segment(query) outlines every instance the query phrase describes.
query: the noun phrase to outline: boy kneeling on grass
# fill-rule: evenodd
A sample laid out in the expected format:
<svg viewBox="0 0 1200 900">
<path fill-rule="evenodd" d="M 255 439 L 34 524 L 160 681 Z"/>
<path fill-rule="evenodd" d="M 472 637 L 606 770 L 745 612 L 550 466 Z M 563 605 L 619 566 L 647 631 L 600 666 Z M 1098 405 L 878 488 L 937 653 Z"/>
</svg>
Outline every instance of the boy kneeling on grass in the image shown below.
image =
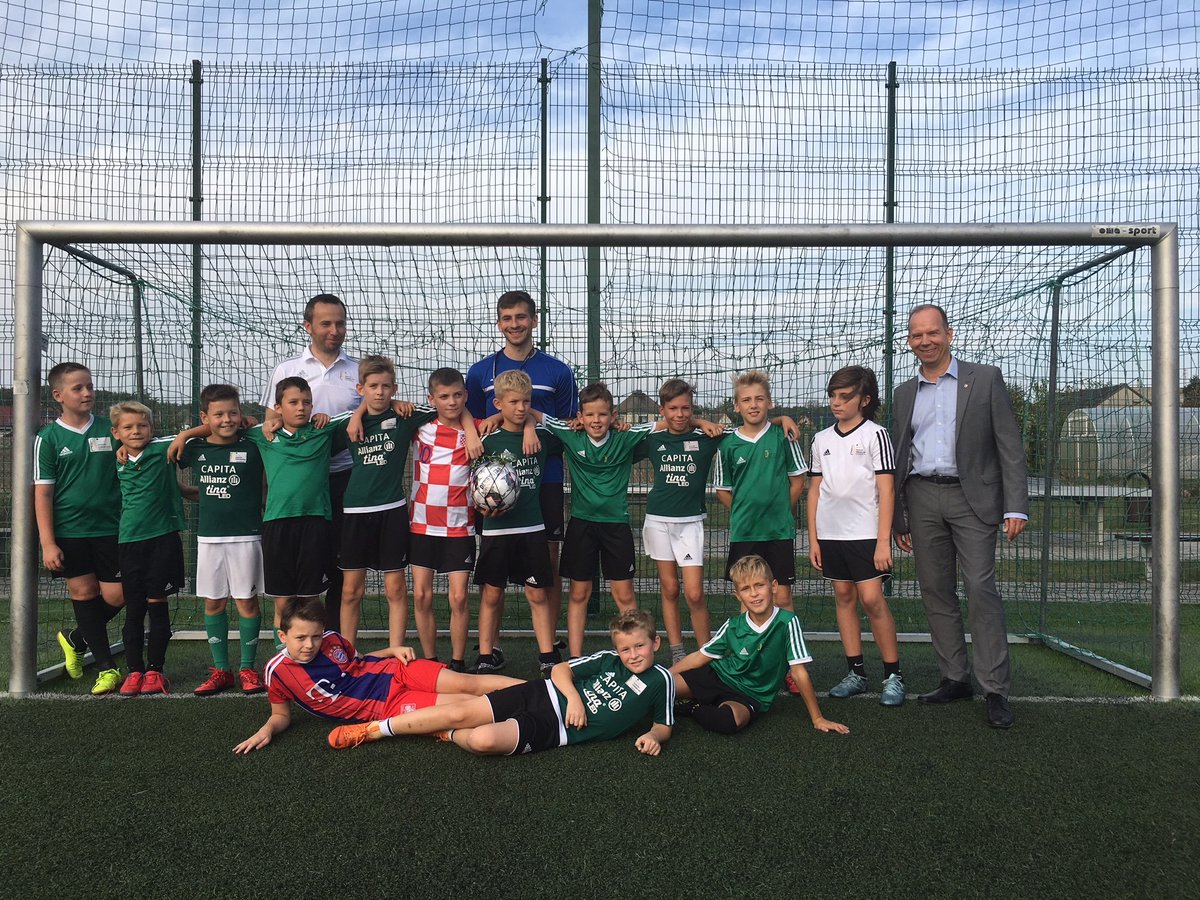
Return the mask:
<svg viewBox="0 0 1200 900">
<path fill-rule="evenodd" d="M 364 722 L 432 706 L 466 701 L 485 693 L 521 683 L 516 679 L 495 675 L 471 675 L 452 671 L 442 663 L 417 659 L 412 648 L 404 646 L 389 647 L 361 657 L 342 635 L 324 629 L 325 609 L 319 598 L 305 597 L 290 599 L 280 611 L 279 635 L 285 648 L 269 661 L 264 672 L 272 714 L 256 733 L 233 748 L 235 753 L 247 753 L 266 746 L 275 736 L 289 727 L 291 720 L 289 700 L 315 715 L 337 721 Z"/>
<path fill-rule="evenodd" d="M 651 614 L 635 608 L 621 613 L 609 624 L 614 648 L 554 665 L 549 681 L 530 681 L 462 703 L 412 712 L 364 725 L 343 726 L 332 730 L 328 740 L 335 749 L 350 749 L 366 741 L 404 734 L 432 734 L 479 755 L 516 755 L 619 736 L 650 716 L 654 724 L 637 738 L 634 746 L 645 755 L 657 756 L 672 730 L 675 692 L 670 672 L 653 662 L 660 643 Z"/>
<path fill-rule="evenodd" d="M 847 726 L 828 720 L 822 716 L 805 664 L 810 660 L 798 618 L 791 611 L 774 606 L 776 582 L 768 563 L 759 555 L 749 555 L 739 558 L 728 571 L 736 595 L 746 612 L 725 622 L 709 642 L 671 667 L 678 696 L 690 703 L 681 703 L 680 714 L 692 717 L 703 729 L 729 735 L 745 728 L 770 708 L 786 675 L 790 674 L 807 708 L 814 728 L 824 732 L 849 733 Z"/>
</svg>

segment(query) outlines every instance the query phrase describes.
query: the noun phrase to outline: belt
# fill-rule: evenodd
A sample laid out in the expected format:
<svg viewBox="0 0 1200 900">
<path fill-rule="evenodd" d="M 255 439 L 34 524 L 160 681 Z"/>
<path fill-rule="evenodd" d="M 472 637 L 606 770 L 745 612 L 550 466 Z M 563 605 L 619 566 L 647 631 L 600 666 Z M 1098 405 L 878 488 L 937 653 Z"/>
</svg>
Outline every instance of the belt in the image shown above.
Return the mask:
<svg viewBox="0 0 1200 900">
<path fill-rule="evenodd" d="M 928 481 L 940 485 L 957 485 L 961 483 L 959 477 L 953 476 L 931 475 L 927 476 L 923 475 L 918 475 L 914 473 L 910 477 Z"/>
</svg>

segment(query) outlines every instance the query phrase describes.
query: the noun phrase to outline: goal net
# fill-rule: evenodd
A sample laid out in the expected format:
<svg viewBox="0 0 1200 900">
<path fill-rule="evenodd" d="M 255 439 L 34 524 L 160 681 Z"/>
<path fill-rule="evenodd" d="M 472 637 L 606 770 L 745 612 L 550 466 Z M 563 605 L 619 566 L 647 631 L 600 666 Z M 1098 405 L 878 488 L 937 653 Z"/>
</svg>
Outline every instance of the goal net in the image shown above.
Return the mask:
<svg viewBox="0 0 1200 900">
<path fill-rule="evenodd" d="M 465 369 L 500 346 L 494 302 L 503 290 L 527 289 L 540 304 L 538 346 L 571 364 L 580 385 L 599 377 L 613 390 L 622 418 L 635 422 L 656 415 L 658 386 L 678 376 L 694 384 L 700 414 L 733 423 L 730 377 L 753 367 L 769 374 L 776 410 L 800 422 L 806 455 L 811 435 L 830 424 L 825 381 L 841 365 L 862 364 L 877 372 L 886 408 L 892 389 L 915 373 L 904 340 L 907 310 L 919 303 L 935 302 L 949 311 L 956 354 L 1002 368 L 1026 445 L 1031 497 L 1031 525 L 1017 543 L 1000 542 L 996 567 L 1013 638 L 1043 640 L 1147 685 L 1167 653 L 1173 618 L 1162 595 L 1179 581 L 1179 548 L 1148 543 L 1157 515 L 1168 516 L 1179 473 L 1157 462 L 1150 415 L 1163 372 L 1175 374 L 1158 399 L 1178 389 L 1178 335 L 1155 330 L 1156 315 L 1175 297 L 1172 227 L 1106 230 L 1098 226 L 792 226 L 732 228 L 697 226 L 276 226 L 237 224 L 116 225 L 60 223 L 29 226 L 20 251 L 26 274 L 18 278 L 14 448 L 30 446 L 34 423 L 21 419 L 24 373 L 41 423 L 55 416 L 43 375 L 57 362 L 78 361 L 92 369 L 99 392 L 98 417 L 117 399 L 140 398 L 156 410 L 156 432 L 167 435 L 194 422 L 198 389 L 214 381 L 236 385 L 253 413 L 274 364 L 306 346 L 300 311 L 312 294 L 334 292 L 348 305 L 348 354 L 380 353 L 395 360 L 402 399 L 424 400 L 427 373 L 442 365 Z M 16 635 L 13 690 L 29 685 L 24 666 L 53 673 L 57 631 L 73 622 L 62 583 L 34 573 L 36 541 L 22 516 L 25 480 L 15 482 L 12 584 Z M 803 503 L 797 511 L 795 602 L 807 634 L 837 636 L 831 590 L 810 566 Z M 705 594 L 715 623 L 738 610 L 722 574 L 728 546 L 727 518 L 714 500 L 706 525 Z M 920 637 L 927 630 L 910 557 L 898 553 L 889 596 L 899 631 Z M 656 570 L 639 545 L 649 471 L 635 468 L 629 508 L 638 544 L 637 601 L 659 613 Z M 175 632 L 203 634 L 203 603 L 186 592 L 171 604 Z M 369 580 L 362 625 L 367 632 L 387 633 L 382 585 Z M 509 591 L 502 628 L 511 632 L 530 629 L 529 609 L 520 593 Z M 1182 477 L 1198 480 L 1196 435 L 1184 433 Z M 587 245 L 602 246 L 602 280 L 588 283 Z M 604 629 L 613 607 L 604 589 L 588 625 Z M 194 536 L 184 534 L 189 576 L 194 576 Z"/>
</svg>

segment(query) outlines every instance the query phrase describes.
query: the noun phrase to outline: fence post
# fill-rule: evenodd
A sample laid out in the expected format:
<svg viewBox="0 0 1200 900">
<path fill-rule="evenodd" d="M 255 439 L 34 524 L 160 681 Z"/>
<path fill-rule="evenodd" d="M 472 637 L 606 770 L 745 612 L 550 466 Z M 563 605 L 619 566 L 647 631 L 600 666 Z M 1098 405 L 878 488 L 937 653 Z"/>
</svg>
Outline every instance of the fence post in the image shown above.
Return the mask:
<svg viewBox="0 0 1200 900">
<path fill-rule="evenodd" d="M 199 395 L 201 387 L 201 360 L 202 330 L 201 313 L 202 245 L 195 243 L 192 247 L 192 280 L 191 303 L 192 307 L 191 344 L 192 355 L 191 364 L 191 422 L 199 421 Z M 192 60 L 192 119 L 191 126 L 192 172 L 192 189 L 191 204 L 193 221 L 200 221 L 202 217 L 202 129 L 201 120 L 202 82 L 201 61 Z"/>
<path fill-rule="evenodd" d="M 897 108 L 896 104 L 898 84 L 896 61 L 888 63 L 887 92 L 887 134 L 885 188 L 885 222 L 891 225 L 895 220 L 895 175 L 897 144 Z M 883 355 L 884 361 L 884 374 L 883 395 L 891 400 L 894 383 L 895 327 L 895 286 L 894 282 L 895 248 L 890 245 L 885 248 L 885 310 Z M 891 425 L 891 402 L 885 405 L 885 425 Z"/>
<path fill-rule="evenodd" d="M 548 220 L 549 187 L 548 183 L 549 125 L 548 107 L 549 103 L 549 59 L 544 57 L 540 60 L 540 76 L 538 80 L 540 87 L 541 124 L 540 145 L 540 193 L 538 197 L 541 223 L 546 224 Z M 539 252 L 539 348 L 545 350 L 548 343 L 548 295 L 547 246 L 541 245 Z"/>
<path fill-rule="evenodd" d="M 588 0 L 587 150 L 587 220 L 589 224 L 600 224 L 601 218 L 601 36 L 602 0 Z M 589 246 L 586 255 L 587 309 L 587 370 L 589 383 L 600 380 L 600 320 L 601 250 L 600 246 Z"/>
</svg>

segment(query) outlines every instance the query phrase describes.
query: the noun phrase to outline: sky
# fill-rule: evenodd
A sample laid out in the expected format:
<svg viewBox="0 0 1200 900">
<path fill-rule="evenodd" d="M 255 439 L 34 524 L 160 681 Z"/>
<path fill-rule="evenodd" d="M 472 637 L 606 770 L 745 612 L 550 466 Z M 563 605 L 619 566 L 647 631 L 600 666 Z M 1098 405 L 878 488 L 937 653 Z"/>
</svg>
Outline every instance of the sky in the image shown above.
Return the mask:
<svg viewBox="0 0 1200 900">
<path fill-rule="evenodd" d="M 1178 0 L 913 0 L 806 0 L 698 0 L 689 4 L 664 0 L 606 0 L 603 18 L 612 61 L 663 63 L 800 62 L 879 65 L 894 60 L 904 65 L 969 66 L 978 68 L 1083 67 L 1136 67 L 1194 68 L 1197 42 L 1195 6 Z M 585 0 L 290 0 L 286 3 L 239 0 L 113 0 L 91 3 L 68 0 L 14 0 L 5 5 L 3 45 L 5 65 L 179 63 L 195 58 L 212 61 L 337 63 L 434 60 L 510 62 L 571 53 L 587 44 Z"/>
</svg>

